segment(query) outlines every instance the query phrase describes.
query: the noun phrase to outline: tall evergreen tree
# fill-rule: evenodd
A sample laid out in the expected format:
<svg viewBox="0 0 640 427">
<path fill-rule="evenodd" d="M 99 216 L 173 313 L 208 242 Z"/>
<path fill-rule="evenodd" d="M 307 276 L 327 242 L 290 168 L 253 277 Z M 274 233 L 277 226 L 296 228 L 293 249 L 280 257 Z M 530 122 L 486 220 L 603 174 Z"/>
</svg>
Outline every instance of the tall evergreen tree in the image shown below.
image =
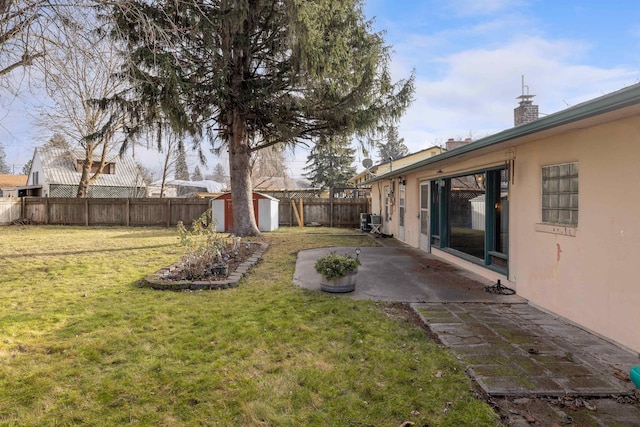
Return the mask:
<svg viewBox="0 0 640 427">
<path fill-rule="evenodd" d="M 311 181 L 312 187 L 329 188 L 346 186 L 348 179 L 355 175 L 357 169 L 351 165 L 355 160 L 355 149 L 351 147 L 348 138 L 344 136 L 334 136 L 336 137 L 322 138 L 314 147 L 307 158 L 307 166 L 303 169 L 307 172 L 303 175 Z"/>
<path fill-rule="evenodd" d="M 216 163 L 213 170 L 212 179 L 216 181 L 221 183 L 225 183 L 226 181 L 227 175 L 226 171 L 224 167 L 221 163 Z"/>
<path fill-rule="evenodd" d="M 203 178 L 202 174 L 198 165 L 196 165 L 193 172 L 191 176 L 191 181 L 201 181 Z"/>
<path fill-rule="evenodd" d="M 185 147 L 183 143 L 179 142 L 176 148 L 177 152 L 175 164 L 174 179 L 179 180 L 186 180 L 188 181 L 190 177 L 188 167 L 186 160 L 186 156 Z"/>
<path fill-rule="evenodd" d="M 29 159 L 25 165 L 23 165 L 22 172 L 23 175 L 29 175 L 33 161 L 32 159 Z"/>
<path fill-rule="evenodd" d="M 409 152 L 408 148 L 404 143 L 404 138 L 399 139 L 398 131 L 396 126 L 392 125 L 387 129 L 386 139 L 387 143 L 377 143 L 379 162 L 385 162 L 389 160 L 389 158 L 396 159 L 406 156 Z"/>
<path fill-rule="evenodd" d="M 5 151 L 4 146 L 0 141 L 0 173 L 3 174 L 10 174 L 11 170 L 9 166 L 6 162 L 6 155 Z"/>
<path fill-rule="evenodd" d="M 210 140 L 214 149 L 228 148 L 234 225 L 233 232 L 242 236 L 259 234 L 251 201 L 251 160 L 253 152 L 277 144 L 294 144 L 316 140 L 320 135 L 373 133 L 382 122 L 397 120 L 412 100 L 413 78 L 393 83 L 389 70 L 389 49 L 380 33 L 373 31 L 371 22 L 364 19 L 363 0 L 322 0 L 314 1 L 280 0 L 156 1 L 130 0 L 125 8 L 116 2 L 112 9 L 113 34 L 124 47 L 126 66 L 123 73 L 132 89 L 111 99 L 119 103 L 129 112 L 131 132 L 140 131 L 165 118 L 177 132 L 188 133 L 198 142 L 205 138 Z"/>
<path fill-rule="evenodd" d="M 71 147 L 70 145 L 62 134 L 55 132 L 53 135 L 44 145 L 45 148 L 57 148 L 69 150 Z"/>
</svg>

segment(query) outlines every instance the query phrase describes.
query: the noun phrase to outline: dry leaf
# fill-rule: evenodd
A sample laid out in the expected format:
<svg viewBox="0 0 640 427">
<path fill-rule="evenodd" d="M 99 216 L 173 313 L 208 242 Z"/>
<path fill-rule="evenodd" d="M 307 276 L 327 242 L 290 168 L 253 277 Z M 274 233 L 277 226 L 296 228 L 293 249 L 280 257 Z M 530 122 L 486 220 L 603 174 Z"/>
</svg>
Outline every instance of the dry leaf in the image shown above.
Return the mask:
<svg viewBox="0 0 640 427">
<path fill-rule="evenodd" d="M 616 371 L 615 373 L 614 371 L 614 376 L 619 379 L 625 381 L 630 381 L 630 379 L 628 375 L 624 373 Z"/>
</svg>

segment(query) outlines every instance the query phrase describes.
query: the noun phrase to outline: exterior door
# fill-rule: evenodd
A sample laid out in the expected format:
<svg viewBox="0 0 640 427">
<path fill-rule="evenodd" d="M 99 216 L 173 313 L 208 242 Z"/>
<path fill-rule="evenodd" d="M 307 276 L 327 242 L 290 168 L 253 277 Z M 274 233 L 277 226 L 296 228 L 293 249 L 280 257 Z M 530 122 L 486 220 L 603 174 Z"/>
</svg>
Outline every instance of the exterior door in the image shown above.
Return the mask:
<svg viewBox="0 0 640 427">
<path fill-rule="evenodd" d="M 390 210 L 390 188 L 388 185 L 384 187 L 384 204 L 385 202 L 384 211 L 384 217 L 382 220 L 383 225 L 382 229 L 385 234 L 389 234 L 389 230 Z"/>
<path fill-rule="evenodd" d="M 405 238 L 405 194 L 406 190 L 404 184 L 399 184 L 398 189 L 399 196 L 398 211 L 398 239 L 404 242 Z"/>
<path fill-rule="evenodd" d="M 430 199 L 429 194 L 430 187 L 428 182 L 420 182 L 420 232 L 419 245 L 420 249 L 430 252 L 430 238 L 429 234 L 430 226 L 429 203 Z"/>
</svg>

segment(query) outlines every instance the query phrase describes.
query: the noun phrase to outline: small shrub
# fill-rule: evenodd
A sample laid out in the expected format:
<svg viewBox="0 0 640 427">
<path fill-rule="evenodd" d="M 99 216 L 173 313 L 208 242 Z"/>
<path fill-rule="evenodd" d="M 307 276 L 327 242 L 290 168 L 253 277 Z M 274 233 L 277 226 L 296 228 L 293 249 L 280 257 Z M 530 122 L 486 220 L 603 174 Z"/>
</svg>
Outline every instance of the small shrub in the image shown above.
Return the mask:
<svg viewBox="0 0 640 427">
<path fill-rule="evenodd" d="M 227 246 L 227 239 L 222 235 L 215 231 L 215 224 L 212 220 L 212 211 L 209 209 L 193 222 L 192 226 L 189 230 L 180 220 L 177 225 L 177 229 L 180 240 L 185 249 L 185 253 L 182 258 L 182 262 L 183 266 L 181 272 L 184 279 L 191 280 L 196 280 L 204 278 L 211 275 L 212 267 L 222 262 Z"/>
<path fill-rule="evenodd" d="M 320 274 L 324 276 L 324 279 L 331 280 L 343 277 L 349 272 L 357 270 L 357 268 L 361 263 L 359 258 L 354 258 L 348 255 L 338 255 L 333 252 L 317 259 L 314 266 L 316 271 Z"/>
</svg>

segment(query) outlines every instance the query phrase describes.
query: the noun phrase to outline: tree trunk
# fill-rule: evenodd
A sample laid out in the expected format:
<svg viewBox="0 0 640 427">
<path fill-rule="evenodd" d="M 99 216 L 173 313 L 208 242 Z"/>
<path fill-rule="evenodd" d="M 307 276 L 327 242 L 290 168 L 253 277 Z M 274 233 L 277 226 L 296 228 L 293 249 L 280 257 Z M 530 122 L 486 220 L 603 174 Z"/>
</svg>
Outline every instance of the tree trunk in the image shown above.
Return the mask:
<svg viewBox="0 0 640 427">
<path fill-rule="evenodd" d="M 233 114 L 231 135 L 229 135 L 229 152 L 230 182 L 233 211 L 233 223 L 232 232 L 238 236 L 259 236 L 260 234 L 256 223 L 252 199 L 252 190 L 250 174 L 251 170 L 251 165 L 250 161 L 251 153 L 248 144 L 245 126 L 240 113 L 236 111 Z"/>
<path fill-rule="evenodd" d="M 77 198 L 86 198 L 88 195 L 88 190 L 90 183 L 90 173 L 91 163 L 86 161 L 86 158 L 82 166 L 82 173 L 80 181 L 78 187 Z"/>
</svg>

